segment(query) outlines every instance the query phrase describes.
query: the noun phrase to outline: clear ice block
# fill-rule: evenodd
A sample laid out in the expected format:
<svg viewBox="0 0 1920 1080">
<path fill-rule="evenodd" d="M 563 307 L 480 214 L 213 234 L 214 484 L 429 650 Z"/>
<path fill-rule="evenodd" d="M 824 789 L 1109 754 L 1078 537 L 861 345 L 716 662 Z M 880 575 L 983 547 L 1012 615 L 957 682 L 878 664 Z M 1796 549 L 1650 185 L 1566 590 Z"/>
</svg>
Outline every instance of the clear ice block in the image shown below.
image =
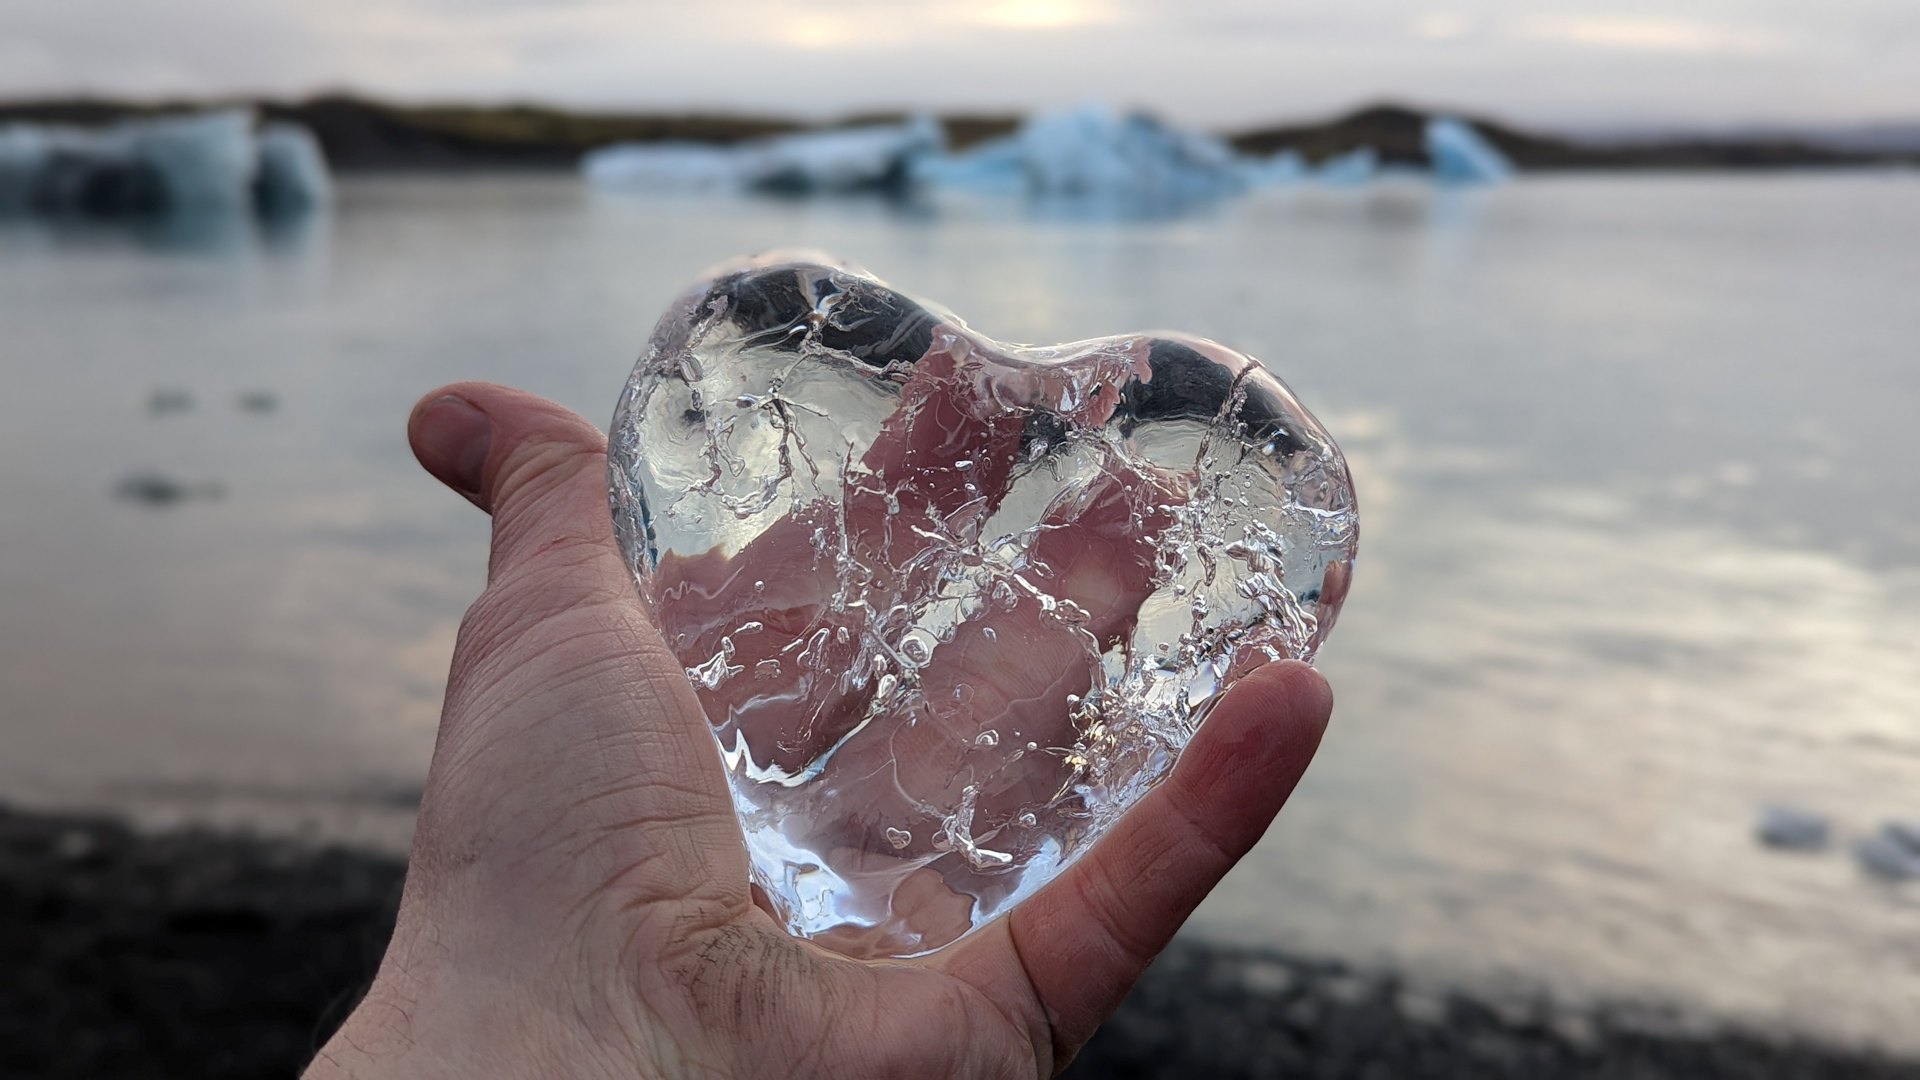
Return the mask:
<svg viewBox="0 0 1920 1080">
<path fill-rule="evenodd" d="M 909 956 L 937 949 L 1010 909 L 1083 852 L 1168 771 L 1217 698 L 1246 672 L 1278 657 L 1312 658 L 1347 593 L 1358 534 L 1347 465 L 1330 437 L 1281 382 L 1255 361 L 1208 340 L 1155 332 L 1043 347 L 1001 345 L 861 271 L 812 257 L 772 256 L 724 267 L 683 295 L 661 320 L 620 401 L 610 439 L 610 490 L 617 536 L 650 614 L 694 685 L 721 753 L 757 880 L 791 931 L 853 956 Z"/>
</svg>

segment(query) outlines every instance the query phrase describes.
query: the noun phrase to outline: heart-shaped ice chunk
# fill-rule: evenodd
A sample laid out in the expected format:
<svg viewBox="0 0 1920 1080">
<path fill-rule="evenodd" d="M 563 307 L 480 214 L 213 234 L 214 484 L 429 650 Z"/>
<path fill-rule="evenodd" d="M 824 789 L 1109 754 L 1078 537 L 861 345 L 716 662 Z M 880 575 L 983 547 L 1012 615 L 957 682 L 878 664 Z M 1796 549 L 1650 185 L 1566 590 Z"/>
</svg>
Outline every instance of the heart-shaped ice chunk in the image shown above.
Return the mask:
<svg viewBox="0 0 1920 1080">
<path fill-rule="evenodd" d="M 856 956 L 907 956 L 941 947 L 1003 912 L 1061 870 L 1169 770 L 1213 702 L 1240 676 L 1272 658 L 1311 658 L 1347 592 L 1357 535 L 1354 498 L 1344 460 L 1320 424 L 1259 363 L 1205 339 L 1146 333 L 1042 348 L 1001 345 L 860 271 L 809 259 L 770 257 L 726 267 L 685 294 L 661 320 L 621 399 L 611 434 L 610 486 L 617 536 L 651 615 L 694 684 L 721 752 L 757 880 L 791 931 Z"/>
</svg>

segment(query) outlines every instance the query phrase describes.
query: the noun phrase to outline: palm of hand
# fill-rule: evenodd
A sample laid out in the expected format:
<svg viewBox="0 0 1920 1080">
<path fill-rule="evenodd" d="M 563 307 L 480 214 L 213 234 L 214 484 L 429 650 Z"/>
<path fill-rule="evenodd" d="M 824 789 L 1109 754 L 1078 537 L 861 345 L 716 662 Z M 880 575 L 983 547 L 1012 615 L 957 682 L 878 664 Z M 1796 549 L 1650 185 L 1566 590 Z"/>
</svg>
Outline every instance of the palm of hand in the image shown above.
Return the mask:
<svg viewBox="0 0 1920 1080">
<path fill-rule="evenodd" d="M 1325 683 L 1304 664 L 1272 664 L 1248 677 L 1215 710 L 1172 774 L 1090 853 L 1013 912 L 945 950 L 915 961 L 853 962 L 789 936 L 754 900 L 737 823 L 704 716 L 678 663 L 645 617 L 613 540 L 605 503 L 604 437 L 588 423 L 544 400 L 485 384 L 460 384 L 428 396 L 415 411 L 410 434 L 423 465 L 494 516 L 489 585 L 462 625 L 396 933 L 371 991 L 312 1066 L 309 1076 L 480 1075 L 826 1077 L 1034 1077 L 1061 1069 L 1208 890 L 1262 833 L 1312 756 L 1331 706 Z"/>
</svg>

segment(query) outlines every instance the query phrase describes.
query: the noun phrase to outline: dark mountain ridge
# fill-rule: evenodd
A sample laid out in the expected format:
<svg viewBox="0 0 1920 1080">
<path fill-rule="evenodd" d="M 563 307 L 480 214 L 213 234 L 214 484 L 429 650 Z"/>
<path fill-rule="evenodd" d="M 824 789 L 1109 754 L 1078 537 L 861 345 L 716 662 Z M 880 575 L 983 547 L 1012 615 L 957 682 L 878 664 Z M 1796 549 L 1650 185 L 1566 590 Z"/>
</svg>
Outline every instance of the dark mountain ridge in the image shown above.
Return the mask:
<svg viewBox="0 0 1920 1080">
<path fill-rule="evenodd" d="M 904 118 L 905 113 L 872 113 L 821 125 L 788 117 L 711 112 L 649 113 L 581 112 L 528 104 L 494 106 L 400 105 L 337 93 L 295 102 L 235 99 L 135 103 L 104 98 L 0 102 L 0 124 L 18 120 L 93 126 L 125 118 L 227 105 L 248 105 L 268 118 L 299 122 L 315 132 L 335 170 L 372 171 L 571 168 L 590 149 L 616 142 L 682 141 L 724 145 L 771 135 Z M 1787 168 L 1920 164 L 1920 147 L 1890 141 L 1823 139 L 1811 135 L 1771 134 L 1584 139 L 1524 130 L 1495 120 L 1463 114 L 1522 170 Z M 1377 104 L 1325 121 L 1268 126 L 1225 134 L 1235 148 L 1245 153 L 1269 154 L 1290 149 L 1315 162 L 1370 145 L 1389 163 L 1425 165 L 1422 131 L 1431 111 L 1398 104 Z M 1011 114 L 942 115 L 952 147 L 961 149 L 1016 130 L 1021 118 Z"/>
</svg>

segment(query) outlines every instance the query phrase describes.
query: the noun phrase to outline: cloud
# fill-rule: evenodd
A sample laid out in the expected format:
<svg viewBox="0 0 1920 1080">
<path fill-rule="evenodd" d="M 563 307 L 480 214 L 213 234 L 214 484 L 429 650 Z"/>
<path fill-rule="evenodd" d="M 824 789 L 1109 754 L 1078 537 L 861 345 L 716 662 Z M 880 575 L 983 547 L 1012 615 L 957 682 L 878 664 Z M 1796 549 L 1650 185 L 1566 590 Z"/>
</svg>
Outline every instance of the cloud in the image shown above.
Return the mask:
<svg viewBox="0 0 1920 1080">
<path fill-rule="evenodd" d="M 1445 40 L 1463 37 L 1475 27 L 1472 20 L 1458 12 L 1429 12 L 1416 19 L 1412 25 L 1414 33 L 1420 37 Z"/>
<path fill-rule="evenodd" d="M 1663 53 L 1761 55 L 1782 51 L 1788 43 L 1787 36 L 1765 26 L 1737 26 L 1670 18 L 1599 15 L 1548 15 L 1526 17 L 1513 24 L 1516 38 L 1622 50 Z"/>
<path fill-rule="evenodd" d="M 1023 109 L 1097 97 L 1154 108 L 1180 120 L 1226 127 L 1317 114 L 1388 96 L 1548 123 L 1712 123 L 1911 117 L 1920 101 L 1920 2 L 1896 0 L 1690 0 L 1683 14 L 1652 0 L 1206 0 L 733 0 L 722 7 L 667 0 L 215 0 L 0 0 L 0 94 L 299 94 L 341 87 L 408 100 L 537 100 L 600 108 L 726 108 L 826 116 L 876 108 Z"/>
</svg>

